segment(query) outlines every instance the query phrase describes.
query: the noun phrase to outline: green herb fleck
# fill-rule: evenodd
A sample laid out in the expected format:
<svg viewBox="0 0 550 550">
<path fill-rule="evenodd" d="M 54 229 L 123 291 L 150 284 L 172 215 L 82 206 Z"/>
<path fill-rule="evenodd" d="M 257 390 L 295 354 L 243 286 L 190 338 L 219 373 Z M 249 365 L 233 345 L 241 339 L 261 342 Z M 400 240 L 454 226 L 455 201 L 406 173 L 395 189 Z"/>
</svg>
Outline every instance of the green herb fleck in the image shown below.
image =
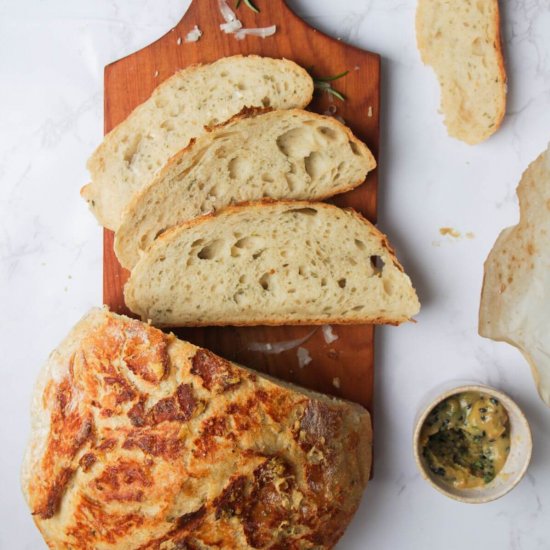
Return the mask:
<svg viewBox="0 0 550 550">
<path fill-rule="evenodd" d="M 260 11 L 258 7 L 251 1 L 253 0 L 244 0 L 244 4 L 254 12 L 256 13 L 260 13 Z M 242 0 L 237 0 L 236 4 L 236 8 L 237 10 L 240 6 L 242 2 Z"/>
<path fill-rule="evenodd" d="M 322 77 L 313 77 L 314 85 L 315 89 L 320 90 L 341 100 L 345 102 L 346 98 L 342 93 L 337 90 L 333 88 L 331 82 L 337 80 L 346 76 L 349 72 L 349 70 L 345 71 L 332 76 Z M 311 69 L 314 67 L 311 67 L 309 72 L 311 73 Z"/>
<path fill-rule="evenodd" d="M 337 80 L 349 74 L 349 70 L 347 70 L 343 72 L 333 76 L 323 77 L 315 77 L 314 80 L 318 82 L 329 82 Z"/>
<path fill-rule="evenodd" d="M 484 482 L 487 484 L 489 483 L 494 479 L 495 475 L 493 474 L 486 474 L 483 478 Z"/>
</svg>

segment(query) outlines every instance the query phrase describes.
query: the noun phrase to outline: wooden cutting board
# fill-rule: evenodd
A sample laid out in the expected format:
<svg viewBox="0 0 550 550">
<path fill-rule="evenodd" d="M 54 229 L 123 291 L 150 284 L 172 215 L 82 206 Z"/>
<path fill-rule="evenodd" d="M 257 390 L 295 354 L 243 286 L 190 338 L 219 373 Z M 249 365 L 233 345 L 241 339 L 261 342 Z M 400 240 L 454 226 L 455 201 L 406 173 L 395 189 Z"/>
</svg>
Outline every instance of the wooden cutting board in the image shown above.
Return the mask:
<svg viewBox="0 0 550 550">
<path fill-rule="evenodd" d="M 104 84 L 105 134 L 125 119 L 134 108 L 148 98 L 154 88 L 178 70 L 192 64 L 211 62 L 221 57 L 237 54 L 254 54 L 291 59 L 310 71 L 316 77 L 329 77 L 349 70 L 349 74 L 333 83 L 333 87 L 346 96 L 345 102 L 321 92 L 316 94 L 310 109 L 323 114 L 332 105 L 357 136 L 366 142 L 377 159 L 379 142 L 380 56 L 345 44 L 312 28 L 291 11 L 283 0 L 254 0 L 261 13 L 257 14 L 243 3 L 235 10 L 236 0 L 228 0 L 244 27 L 278 26 L 276 35 L 265 39 L 250 36 L 240 41 L 220 31 L 219 26 L 223 21 L 218 6 L 218 0 L 193 0 L 187 12 L 176 26 L 155 42 L 139 51 L 106 66 Z M 332 326 L 332 332 L 337 339 L 332 341 L 331 332 L 320 327 L 213 327 L 175 330 L 178 336 L 210 349 L 227 358 L 315 390 L 347 398 L 360 403 L 372 410 L 374 363 L 374 327 L 369 325 L 356 326 Z M 129 274 L 120 266 L 113 252 L 113 232 L 104 230 L 104 303 L 116 312 L 129 314 L 123 299 L 123 286 Z M 376 169 L 360 187 L 335 199 L 336 204 L 355 208 L 372 221 L 376 222 L 377 174 Z M 204 34 L 197 43 L 185 43 L 185 37 L 196 24 Z"/>
</svg>

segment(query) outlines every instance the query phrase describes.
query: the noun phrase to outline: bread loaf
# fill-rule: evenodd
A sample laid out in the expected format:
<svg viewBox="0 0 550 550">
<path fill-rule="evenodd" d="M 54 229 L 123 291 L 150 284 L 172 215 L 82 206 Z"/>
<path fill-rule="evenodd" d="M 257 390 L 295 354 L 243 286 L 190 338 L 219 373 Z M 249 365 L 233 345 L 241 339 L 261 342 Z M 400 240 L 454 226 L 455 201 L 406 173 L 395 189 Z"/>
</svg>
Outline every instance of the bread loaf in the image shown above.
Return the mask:
<svg viewBox="0 0 550 550">
<path fill-rule="evenodd" d="M 485 263 L 485 271 L 479 316 L 479 335 L 495 340 L 507 342 L 519 348 L 531 366 L 541 398 L 550 406 L 550 191 L 550 147 L 525 171 L 517 190 L 520 206 L 520 220 L 518 225 L 505 229 L 498 238 Z"/>
<path fill-rule="evenodd" d="M 410 281 L 395 257 L 384 236 L 369 222 L 353 211 L 322 203 L 288 202 L 258 203 L 229 207 L 215 214 L 182 224 L 161 235 L 136 265 L 125 288 L 126 305 L 134 312 L 158 325 L 173 326 L 200 325 L 257 325 L 347 323 L 400 323 L 408 320 L 419 311 L 419 302 Z"/>
<path fill-rule="evenodd" d="M 348 190 L 363 182 L 367 173 L 375 167 L 376 163 L 369 149 L 351 133 L 349 129 L 333 118 L 299 110 L 279 110 L 270 112 L 237 117 L 234 121 L 214 129 L 174 156 L 152 183 L 134 197 L 126 209 L 115 239 L 115 250 L 121 264 L 130 270 L 138 260 L 141 253 L 149 247 L 158 234 L 172 226 L 234 203 L 269 197 L 275 199 L 322 199 Z"/>
<path fill-rule="evenodd" d="M 191 139 L 204 133 L 204 127 L 223 123 L 246 107 L 301 108 L 310 102 L 313 91 L 313 81 L 306 71 L 291 61 L 254 56 L 235 56 L 223 58 L 209 65 L 195 65 L 178 72 L 159 86 L 148 100 L 134 110 L 127 119 L 110 132 L 88 161 L 88 167 L 93 181 L 80 191 L 101 224 L 114 231 L 118 228 L 122 211 L 134 193 L 149 183 L 155 175 L 176 152 L 187 146 Z"/>
<path fill-rule="evenodd" d="M 432 66 L 439 80 L 441 91 L 441 107 L 449 135 L 470 144 L 476 144 L 485 140 L 497 130 L 505 114 L 506 100 L 506 78 L 500 38 L 500 22 L 498 0 L 418 0 L 416 26 L 418 46 L 424 63 Z"/>
<path fill-rule="evenodd" d="M 360 406 L 279 383 L 133 319 L 94 309 L 75 327 L 65 341 L 52 353 L 36 387 L 33 401 L 31 441 L 23 469 L 23 489 L 34 518 L 49 548 L 60 550 L 108 550 L 289 548 L 332 549 L 354 514 L 370 474 L 372 434 L 369 413 Z"/>
</svg>

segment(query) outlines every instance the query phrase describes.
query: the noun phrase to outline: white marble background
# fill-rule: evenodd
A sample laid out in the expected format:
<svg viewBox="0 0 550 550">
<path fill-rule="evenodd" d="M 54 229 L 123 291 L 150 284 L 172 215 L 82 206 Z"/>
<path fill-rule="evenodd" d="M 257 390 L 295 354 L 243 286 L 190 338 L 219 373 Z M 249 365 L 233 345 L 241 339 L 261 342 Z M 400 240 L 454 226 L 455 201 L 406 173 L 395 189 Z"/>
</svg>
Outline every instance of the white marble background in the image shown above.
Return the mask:
<svg viewBox="0 0 550 550">
<path fill-rule="evenodd" d="M 550 548 L 550 411 L 538 400 L 528 366 L 515 349 L 477 337 L 477 312 L 483 261 L 500 229 L 517 221 L 515 189 L 524 168 L 545 148 L 550 138 L 550 2 L 546 0 L 501 0 L 510 83 L 507 119 L 499 133 L 485 144 L 471 148 L 447 137 L 437 111 L 438 91 L 434 75 L 421 64 L 414 37 L 415 0 L 289 0 L 290 5 L 315 27 L 383 55 L 383 131 L 381 167 L 380 222 L 395 244 L 399 255 L 417 285 L 423 305 L 418 324 L 378 330 L 375 420 L 376 438 L 375 477 L 366 492 L 361 507 L 339 548 L 381 550 L 491 548 L 530 550 Z M 151 42 L 177 23 L 189 0 L 112 0 L 78 1 L 0 0 L 0 306 L 1 377 L 0 395 L 0 550 L 45 549 L 19 491 L 19 467 L 29 428 L 28 408 L 33 381 L 43 361 L 73 323 L 91 306 L 101 301 L 101 232 L 77 192 L 87 180 L 85 161 L 102 136 L 102 75 L 104 65 Z M 508 391 L 526 411 L 534 432 L 535 451 L 528 475 L 516 490 L 499 501 L 480 506 L 458 504 L 433 491 L 419 476 L 411 452 L 412 421 L 422 395 L 446 379 L 474 377 Z M 474 239 L 440 236 L 442 225 L 476 234 Z"/>
</svg>

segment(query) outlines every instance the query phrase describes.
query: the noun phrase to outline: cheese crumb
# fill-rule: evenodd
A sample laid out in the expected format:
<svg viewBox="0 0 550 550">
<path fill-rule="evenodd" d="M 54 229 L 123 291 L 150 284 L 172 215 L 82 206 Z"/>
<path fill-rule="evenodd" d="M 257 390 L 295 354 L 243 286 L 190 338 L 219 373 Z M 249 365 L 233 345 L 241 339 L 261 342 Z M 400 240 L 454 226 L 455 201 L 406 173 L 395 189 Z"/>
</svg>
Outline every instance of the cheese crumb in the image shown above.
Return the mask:
<svg viewBox="0 0 550 550">
<path fill-rule="evenodd" d="M 302 368 L 309 364 L 312 360 L 307 349 L 300 347 L 297 350 L 297 355 L 300 369 L 301 368 Z"/>
<path fill-rule="evenodd" d="M 202 32 L 196 24 L 191 31 L 186 35 L 185 42 L 189 43 L 192 42 L 197 42 L 201 37 L 203 33 Z"/>
<path fill-rule="evenodd" d="M 333 386 L 339 389 L 340 389 L 340 378 L 338 377 L 334 377 L 332 381 Z"/>
<path fill-rule="evenodd" d="M 338 339 L 338 335 L 334 334 L 333 329 L 331 325 L 323 325 L 322 330 L 323 335 L 324 339 L 327 344 L 330 344 Z"/>
</svg>

